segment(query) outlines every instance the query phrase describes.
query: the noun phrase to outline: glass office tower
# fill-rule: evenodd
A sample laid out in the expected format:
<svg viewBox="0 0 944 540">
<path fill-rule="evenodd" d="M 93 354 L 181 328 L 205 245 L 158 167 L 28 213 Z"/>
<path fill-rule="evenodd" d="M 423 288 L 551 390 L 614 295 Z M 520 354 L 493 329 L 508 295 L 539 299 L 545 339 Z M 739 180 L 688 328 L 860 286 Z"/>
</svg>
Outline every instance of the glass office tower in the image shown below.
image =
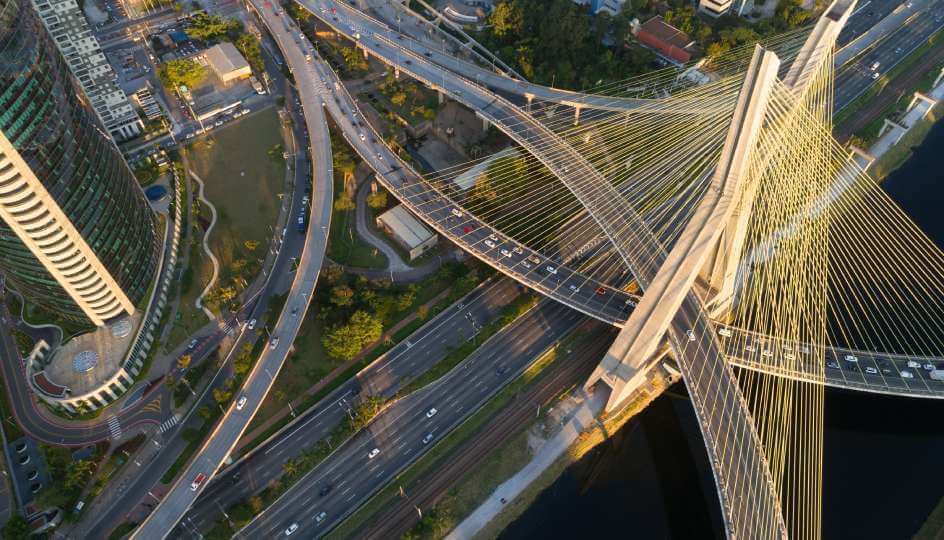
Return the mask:
<svg viewBox="0 0 944 540">
<path fill-rule="evenodd" d="M 28 0 L 0 0 L 0 273 L 29 300 L 69 319 L 90 321 L 97 326 L 125 313 L 132 313 L 149 288 L 155 274 L 160 247 L 153 213 L 127 164 L 110 139 Z"/>
</svg>

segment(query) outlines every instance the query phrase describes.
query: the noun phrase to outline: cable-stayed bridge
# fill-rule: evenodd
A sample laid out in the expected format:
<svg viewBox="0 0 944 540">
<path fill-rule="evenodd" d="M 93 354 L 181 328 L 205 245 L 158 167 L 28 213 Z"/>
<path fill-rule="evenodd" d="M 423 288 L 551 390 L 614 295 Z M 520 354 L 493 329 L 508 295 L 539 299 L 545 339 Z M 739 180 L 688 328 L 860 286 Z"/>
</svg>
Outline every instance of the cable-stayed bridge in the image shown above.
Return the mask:
<svg viewBox="0 0 944 540">
<path fill-rule="evenodd" d="M 625 328 L 593 378 L 611 387 L 610 409 L 619 407 L 668 343 L 685 376 L 714 467 L 729 534 L 751 537 L 818 536 L 822 384 L 910 395 L 941 395 L 935 381 L 912 388 L 904 375 L 941 357 L 941 254 L 852 162 L 831 138 L 832 56 L 835 38 L 854 2 L 835 2 L 809 35 L 717 60 L 713 80 L 692 86 L 658 73 L 646 85 L 663 89 L 670 97 L 636 101 L 618 114 L 608 107 L 588 108 L 578 127 L 571 118 L 556 118 L 553 106 L 528 113 L 473 82 L 461 79 L 397 44 L 402 38 L 382 36 L 322 14 L 322 18 L 388 63 L 469 106 L 516 141 L 522 150 L 423 178 L 393 156 L 363 156 L 379 171 L 382 182 L 401 200 L 445 236 L 502 271 L 569 306 Z M 861 369 L 830 372 L 828 364 L 862 365 Z M 471 187 L 455 187 L 471 170 L 475 176 Z M 848 376 L 865 371 L 861 382 Z M 735 373 L 732 364 L 749 368 Z"/>
</svg>

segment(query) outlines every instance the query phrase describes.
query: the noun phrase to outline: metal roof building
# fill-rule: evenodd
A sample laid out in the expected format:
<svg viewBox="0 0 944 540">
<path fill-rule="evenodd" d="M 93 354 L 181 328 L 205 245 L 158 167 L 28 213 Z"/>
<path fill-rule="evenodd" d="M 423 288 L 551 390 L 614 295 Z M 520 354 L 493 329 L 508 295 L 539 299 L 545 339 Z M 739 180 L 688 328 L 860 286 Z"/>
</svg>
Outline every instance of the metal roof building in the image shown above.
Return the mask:
<svg viewBox="0 0 944 540">
<path fill-rule="evenodd" d="M 251 76 L 251 69 L 248 63 L 232 43 L 224 42 L 207 49 L 204 55 L 209 66 L 217 76 L 224 84 L 239 79 L 247 78 Z"/>
<path fill-rule="evenodd" d="M 376 222 L 378 226 L 389 234 L 405 249 L 409 252 L 410 261 L 415 259 L 436 245 L 438 238 L 434 233 L 414 216 L 402 205 L 398 205 L 377 217 Z"/>
</svg>

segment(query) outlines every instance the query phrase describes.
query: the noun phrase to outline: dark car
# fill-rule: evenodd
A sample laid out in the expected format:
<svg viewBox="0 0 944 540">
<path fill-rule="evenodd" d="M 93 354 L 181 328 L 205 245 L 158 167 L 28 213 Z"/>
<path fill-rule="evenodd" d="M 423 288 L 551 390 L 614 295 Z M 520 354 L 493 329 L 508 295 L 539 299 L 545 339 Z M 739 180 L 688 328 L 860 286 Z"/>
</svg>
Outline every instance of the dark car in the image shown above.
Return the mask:
<svg viewBox="0 0 944 540">
<path fill-rule="evenodd" d="M 331 491 L 332 487 L 330 484 L 322 487 L 319 491 L 319 496 L 323 497 L 324 496 L 328 494 Z"/>
</svg>

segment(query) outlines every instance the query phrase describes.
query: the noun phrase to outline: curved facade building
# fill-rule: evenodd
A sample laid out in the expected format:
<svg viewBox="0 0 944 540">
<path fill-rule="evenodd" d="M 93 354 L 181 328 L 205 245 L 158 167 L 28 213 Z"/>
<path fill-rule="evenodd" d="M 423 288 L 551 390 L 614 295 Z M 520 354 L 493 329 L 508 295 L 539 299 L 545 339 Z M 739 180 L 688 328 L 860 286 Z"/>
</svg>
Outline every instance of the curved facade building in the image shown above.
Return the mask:
<svg viewBox="0 0 944 540">
<path fill-rule="evenodd" d="M 124 313 L 133 313 L 136 305 L 148 291 L 156 270 L 159 246 L 153 213 L 126 162 L 105 132 L 28 0 L 0 0 L 0 272 L 29 300 L 69 319 L 88 320 L 97 326 Z"/>
</svg>

